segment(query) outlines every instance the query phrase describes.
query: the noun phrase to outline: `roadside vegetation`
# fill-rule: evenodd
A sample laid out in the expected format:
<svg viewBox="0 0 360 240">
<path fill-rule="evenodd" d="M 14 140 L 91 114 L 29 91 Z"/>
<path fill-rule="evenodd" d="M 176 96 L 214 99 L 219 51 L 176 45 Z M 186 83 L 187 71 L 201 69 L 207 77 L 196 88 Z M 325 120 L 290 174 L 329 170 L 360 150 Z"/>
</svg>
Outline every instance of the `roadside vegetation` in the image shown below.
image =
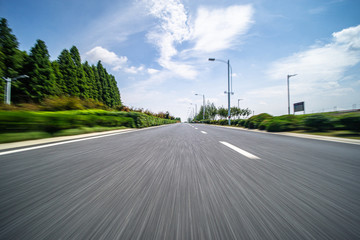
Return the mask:
<svg viewBox="0 0 360 240">
<path fill-rule="evenodd" d="M 42 104 L 0 105 L 0 143 L 60 136 L 102 131 L 126 128 L 140 128 L 180 122 L 180 119 L 176 119 L 167 112 L 154 113 L 140 109 L 131 109 L 127 107 L 123 107 L 118 109 L 110 109 L 106 106 L 98 102 L 82 100 L 78 98 L 53 98 L 47 100 Z"/>
<path fill-rule="evenodd" d="M 29 52 L 19 50 L 19 43 L 8 24 L 6 19 L 0 18 L 0 100 L 4 99 L 4 92 L 6 83 L 5 79 L 11 79 L 11 105 L 5 104 L 0 104 L 0 143 L 49 137 L 76 134 L 125 128 L 140 128 L 178 122 L 181 120 L 176 119 L 167 112 L 154 113 L 150 111 L 141 109 L 133 109 L 123 105 L 117 81 L 113 75 L 109 74 L 100 61 L 95 65 L 91 65 L 87 62 L 82 62 L 78 49 L 73 45 L 69 50 L 64 49 L 56 60 L 51 61 L 49 53 L 45 42 L 38 39 Z"/>
<path fill-rule="evenodd" d="M 304 133 L 328 136 L 344 137 L 349 138 L 360 139 L 360 112 L 332 112 L 328 113 L 324 113 L 300 115 L 294 115 L 272 116 L 266 113 L 255 115 L 247 119 L 234 119 L 230 121 L 232 126 L 254 129 L 265 130 L 269 132 L 282 132 L 289 131 L 299 133 Z M 207 124 L 228 125 L 228 119 L 221 119 L 219 120 L 210 120 L 198 121 Z"/>
</svg>

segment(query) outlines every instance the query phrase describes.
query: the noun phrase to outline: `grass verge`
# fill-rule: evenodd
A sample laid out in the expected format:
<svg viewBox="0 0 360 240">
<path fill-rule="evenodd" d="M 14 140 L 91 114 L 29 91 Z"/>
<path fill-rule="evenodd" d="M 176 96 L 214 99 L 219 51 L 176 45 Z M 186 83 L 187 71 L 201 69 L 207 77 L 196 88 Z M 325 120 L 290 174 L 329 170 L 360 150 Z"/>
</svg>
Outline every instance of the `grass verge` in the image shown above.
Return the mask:
<svg viewBox="0 0 360 240">
<path fill-rule="evenodd" d="M 299 130 L 295 131 L 290 131 L 293 133 L 305 134 L 323 136 L 334 137 L 338 137 L 343 138 L 360 140 L 360 133 L 358 132 L 347 130 L 333 130 L 322 132 L 317 132 L 302 130 Z"/>
<path fill-rule="evenodd" d="M 0 143 L 5 143 L 16 142 L 20 141 L 33 140 L 47 138 L 63 136 L 67 136 L 83 134 L 87 133 L 100 132 L 114 130 L 125 129 L 127 128 L 122 126 L 120 127 L 92 127 L 94 128 L 86 127 L 74 129 L 68 129 L 56 132 L 57 133 L 51 134 L 46 132 L 36 131 L 38 132 L 33 132 L 11 133 L 4 133 L 0 134 Z"/>
</svg>

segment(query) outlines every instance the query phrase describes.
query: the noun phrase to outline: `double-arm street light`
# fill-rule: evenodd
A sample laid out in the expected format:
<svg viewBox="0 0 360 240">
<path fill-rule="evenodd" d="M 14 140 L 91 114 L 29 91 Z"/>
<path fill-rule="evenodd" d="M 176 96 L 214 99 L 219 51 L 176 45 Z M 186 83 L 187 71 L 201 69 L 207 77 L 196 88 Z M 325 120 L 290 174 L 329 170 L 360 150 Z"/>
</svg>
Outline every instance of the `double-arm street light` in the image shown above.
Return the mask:
<svg viewBox="0 0 360 240">
<path fill-rule="evenodd" d="M 197 93 L 194 95 L 199 96 L 203 96 L 203 121 L 205 118 L 205 108 L 206 110 L 205 101 L 205 95 L 203 94 L 197 94 Z"/>
<path fill-rule="evenodd" d="M 287 75 L 287 83 L 288 97 L 288 115 L 290 115 L 290 96 L 289 85 L 289 81 L 290 77 L 296 76 L 298 74 L 294 74 L 290 75 Z"/>
<path fill-rule="evenodd" d="M 231 125 L 231 118 L 230 120 L 231 115 L 229 114 L 231 114 L 230 109 L 230 94 L 234 94 L 231 88 L 231 92 L 230 89 L 230 71 L 231 69 L 230 60 L 225 61 L 225 60 L 218 59 L 212 58 L 207 59 L 210 61 L 219 61 L 227 64 L 228 68 L 228 89 L 227 93 L 226 91 L 224 92 L 228 94 L 228 125 Z"/>
<path fill-rule="evenodd" d="M 1 77 L 6 81 L 6 85 L 4 93 L 4 101 L 5 103 L 10 105 L 11 101 L 11 82 L 22 78 L 28 78 L 30 77 L 26 75 L 22 75 L 14 78 L 7 78 Z"/>
</svg>

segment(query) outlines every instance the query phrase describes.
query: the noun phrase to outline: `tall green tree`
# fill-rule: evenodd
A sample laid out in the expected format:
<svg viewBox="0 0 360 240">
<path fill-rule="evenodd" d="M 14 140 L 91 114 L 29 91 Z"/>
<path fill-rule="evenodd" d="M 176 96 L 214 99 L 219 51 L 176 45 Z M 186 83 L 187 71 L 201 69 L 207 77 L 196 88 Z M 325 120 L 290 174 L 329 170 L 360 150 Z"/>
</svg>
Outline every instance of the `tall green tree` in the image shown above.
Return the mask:
<svg viewBox="0 0 360 240">
<path fill-rule="evenodd" d="M 0 45 L 0 100 L 1 102 L 4 98 L 4 94 L 5 80 L 3 78 L 5 75 L 5 55 L 2 50 L 2 48 Z"/>
<path fill-rule="evenodd" d="M 96 82 L 95 75 L 92 68 L 87 61 L 83 64 L 83 67 L 85 74 L 86 83 L 88 87 L 88 97 L 92 99 L 97 100 L 98 96 L 97 96 L 98 94 L 96 86 Z"/>
<path fill-rule="evenodd" d="M 60 69 L 60 65 L 59 65 L 58 61 L 52 61 L 51 64 L 53 72 L 55 76 L 56 84 L 56 91 L 55 95 L 57 96 L 61 96 L 65 94 L 67 90 L 66 89 L 66 85 L 64 81 L 63 76 Z"/>
<path fill-rule="evenodd" d="M 121 100 L 120 94 L 115 77 L 112 75 L 110 75 L 110 80 L 111 98 L 112 100 L 111 107 L 114 107 L 122 105 Z"/>
<path fill-rule="evenodd" d="M 97 68 L 101 85 L 102 91 L 101 101 L 105 104 L 109 106 L 111 105 L 110 87 L 109 84 L 109 78 L 105 68 L 103 66 L 101 62 L 102 61 L 98 61 Z"/>
<path fill-rule="evenodd" d="M 76 76 L 77 80 L 77 84 L 79 91 L 79 95 L 81 98 L 85 99 L 89 98 L 89 86 L 88 86 L 86 77 L 81 60 L 80 54 L 76 46 L 72 46 L 70 50 L 70 54 L 75 66 Z"/>
<path fill-rule="evenodd" d="M 4 66 L 3 71 L 3 76 L 6 77 L 14 77 L 18 74 L 17 70 L 19 69 L 19 65 L 18 67 L 19 62 L 16 56 L 19 50 L 18 51 L 18 46 L 19 44 L 16 38 L 12 33 L 12 29 L 8 27 L 8 24 L 6 19 L 5 18 L 1 18 L 0 23 L 0 45 L 1 51 L 4 55 L 3 61 L 2 65 Z"/>
<path fill-rule="evenodd" d="M 35 46 L 31 49 L 26 65 L 27 74 L 30 78 L 22 81 L 24 88 L 26 94 L 29 99 L 35 102 L 39 102 L 43 99 L 47 97 L 52 96 L 57 92 L 56 87 L 56 81 L 55 76 L 53 72 L 50 60 L 50 56 L 45 42 L 41 40 L 37 40 Z"/>
<path fill-rule="evenodd" d="M 96 97 L 97 96 L 95 100 L 97 100 L 101 102 L 103 101 L 102 99 L 103 91 L 102 86 L 100 80 L 99 72 L 97 66 L 92 65 L 92 69 L 94 74 L 95 82 L 95 86 L 97 93 Z"/>
<path fill-rule="evenodd" d="M 5 82 L 1 77 L 10 78 L 16 77 L 21 74 L 22 74 L 23 64 L 26 54 L 18 49 L 19 44 L 14 34 L 12 34 L 12 29 L 8 25 L 6 18 L 1 18 L 0 21 L 0 80 L 1 78 L 0 85 L 0 96 L 1 100 L 3 99 L 4 95 L 3 96 Z M 17 88 L 17 84 L 14 82 L 12 89 L 16 92 Z"/>
<path fill-rule="evenodd" d="M 214 103 L 211 103 L 210 105 L 209 101 L 206 107 L 206 112 L 207 112 L 210 119 L 213 120 L 214 120 L 217 114 L 217 109 Z"/>
<path fill-rule="evenodd" d="M 240 118 L 240 115 L 241 117 L 243 111 L 241 111 L 243 110 L 237 107 L 231 107 L 230 111 L 232 119 L 233 118 L 238 118 L 236 119 Z"/>
<path fill-rule="evenodd" d="M 218 114 L 222 119 L 227 118 L 228 114 L 228 109 L 227 109 L 223 107 L 219 107 L 218 110 Z"/>
<path fill-rule="evenodd" d="M 78 85 L 76 67 L 72 58 L 69 51 L 65 48 L 61 53 L 58 58 L 59 68 L 62 75 L 65 86 L 65 95 L 70 96 L 80 96 L 80 91 Z"/>
</svg>

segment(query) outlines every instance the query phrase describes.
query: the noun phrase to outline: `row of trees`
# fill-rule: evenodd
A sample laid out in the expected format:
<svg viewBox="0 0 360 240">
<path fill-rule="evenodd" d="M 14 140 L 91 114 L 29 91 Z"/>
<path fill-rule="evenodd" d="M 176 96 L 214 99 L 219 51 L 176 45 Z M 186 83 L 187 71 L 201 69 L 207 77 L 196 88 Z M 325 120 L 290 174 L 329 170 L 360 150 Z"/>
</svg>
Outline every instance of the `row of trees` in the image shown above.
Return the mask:
<svg viewBox="0 0 360 240">
<path fill-rule="evenodd" d="M 204 115 L 204 107 L 202 106 L 201 105 L 200 110 L 193 120 L 198 121 L 203 120 L 203 115 L 205 118 L 204 119 L 214 120 L 218 117 L 221 119 L 226 119 L 228 116 L 228 109 L 223 107 L 219 107 L 217 108 L 214 103 L 212 103 L 208 102 L 205 107 L 205 117 Z M 251 114 L 251 110 L 247 108 L 248 109 L 241 109 L 237 107 L 231 107 L 230 112 L 231 118 L 234 119 L 238 119 L 241 117 L 247 117 Z"/>
<path fill-rule="evenodd" d="M 143 113 L 147 115 L 156 117 L 166 119 L 172 120 L 176 120 L 180 122 L 181 122 L 181 118 L 172 116 L 169 112 L 170 111 L 163 112 L 161 111 L 157 113 L 155 113 L 149 110 L 145 110 L 142 108 L 129 108 L 124 106 L 122 109 L 123 111 L 132 112 L 136 112 Z"/>
<path fill-rule="evenodd" d="M 45 42 L 41 40 L 37 40 L 35 45 L 31 49 L 29 54 L 18 49 L 19 44 L 8 25 L 6 19 L 2 18 L 0 21 L 0 77 L 1 81 L 0 88 L 0 98 L 4 100 L 4 90 L 5 82 L 2 78 L 13 78 L 22 75 L 26 75 L 30 78 L 17 80 L 12 82 L 12 102 L 18 103 L 27 102 L 31 102 L 38 103 L 47 98 L 53 96 L 74 96 L 83 99 L 93 99 L 103 103 L 110 107 L 116 107 L 121 106 L 121 102 L 120 93 L 114 76 L 108 73 L 100 61 L 96 65 L 90 65 L 88 62 L 82 63 L 78 49 L 74 45 L 70 50 L 64 49 L 55 61 L 50 61 L 50 56 Z"/>
</svg>

